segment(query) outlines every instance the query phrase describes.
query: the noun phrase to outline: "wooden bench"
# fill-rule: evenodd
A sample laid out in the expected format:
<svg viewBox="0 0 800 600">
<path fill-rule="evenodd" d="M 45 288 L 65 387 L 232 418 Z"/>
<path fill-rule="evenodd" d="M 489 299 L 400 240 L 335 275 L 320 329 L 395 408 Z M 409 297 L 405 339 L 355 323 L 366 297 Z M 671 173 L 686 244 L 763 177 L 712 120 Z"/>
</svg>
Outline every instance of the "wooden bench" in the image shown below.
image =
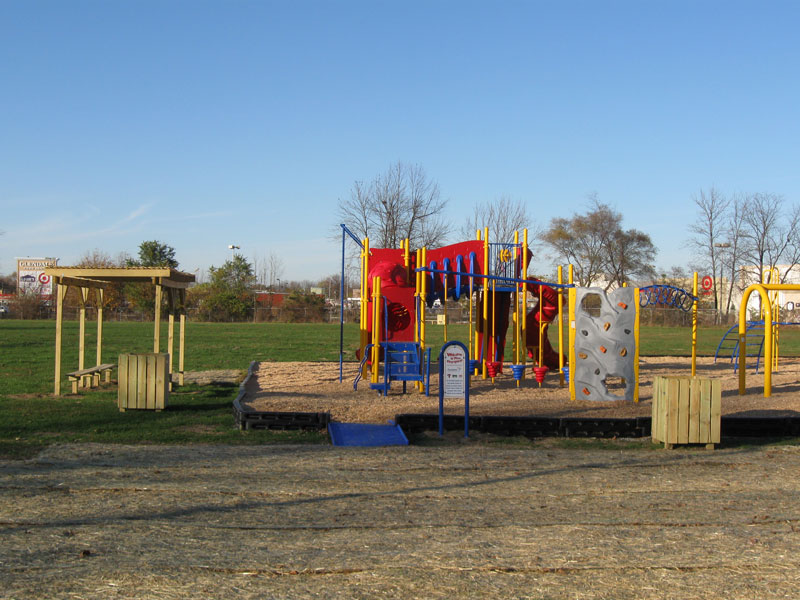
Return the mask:
<svg viewBox="0 0 800 600">
<path fill-rule="evenodd" d="M 100 374 L 105 373 L 105 382 L 110 382 L 110 377 L 111 371 L 116 365 L 112 363 L 106 363 L 100 365 L 68 373 L 67 375 L 72 387 L 72 393 L 77 394 L 79 381 L 82 387 L 87 387 L 84 383 L 85 379 L 89 381 L 89 387 L 96 387 L 100 382 Z"/>
</svg>

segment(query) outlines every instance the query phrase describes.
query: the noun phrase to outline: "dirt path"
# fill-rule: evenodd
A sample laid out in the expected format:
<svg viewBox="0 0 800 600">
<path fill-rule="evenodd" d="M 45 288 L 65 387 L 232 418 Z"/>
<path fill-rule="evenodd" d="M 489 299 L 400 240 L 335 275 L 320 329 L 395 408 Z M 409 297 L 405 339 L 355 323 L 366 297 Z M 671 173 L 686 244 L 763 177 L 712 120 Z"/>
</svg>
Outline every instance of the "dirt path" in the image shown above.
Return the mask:
<svg viewBox="0 0 800 600">
<path fill-rule="evenodd" d="M 800 447 L 722 449 L 712 452 L 689 450 L 563 450 L 544 440 L 532 446 L 509 447 L 469 444 L 373 449 L 340 449 L 329 447 L 170 447 L 81 445 L 52 447 L 34 460 L 0 462 L 0 597 L 7 598 L 608 598 L 800 598 Z"/>
</svg>

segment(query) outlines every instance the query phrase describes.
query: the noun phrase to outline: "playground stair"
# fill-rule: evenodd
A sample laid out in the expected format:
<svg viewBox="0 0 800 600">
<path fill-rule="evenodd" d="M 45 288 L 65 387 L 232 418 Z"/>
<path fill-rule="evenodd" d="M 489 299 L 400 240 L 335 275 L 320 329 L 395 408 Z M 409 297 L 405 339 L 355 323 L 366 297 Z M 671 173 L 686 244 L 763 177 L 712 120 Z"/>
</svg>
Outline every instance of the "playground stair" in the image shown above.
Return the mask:
<svg viewBox="0 0 800 600">
<path fill-rule="evenodd" d="M 380 346 L 383 354 L 383 381 L 370 384 L 370 388 L 382 392 L 386 397 L 392 381 L 403 381 L 403 393 L 406 393 L 407 381 L 424 382 L 425 395 L 429 395 L 430 367 L 431 348 L 423 352 L 420 344 L 415 342 L 381 342 Z M 368 351 L 370 344 L 365 349 L 358 373 L 354 382 L 354 389 L 357 389 L 358 382 L 361 378 L 362 368 L 369 355 Z"/>
<path fill-rule="evenodd" d="M 383 350 L 384 358 L 383 370 L 384 374 L 384 383 L 371 383 L 370 388 L 383 392 L 386 396 L 392 381 L 403 381 L 403 393 L 406 392 L 407 381 L 418 381 L 425 382 L 425 391 L 428 396 L 430 363 L 430 348 L 426 353 L 426 361 L 423 366 L 423 353 L 420 344 L 415 342 L 382 342 L 381 346 Z"/>
<path fill-rule="evenodd" d="M 729 359 L 733 365 L 735 371 L 738 370 L 739 347 L 738 328 L 738 323 L 729 328 L 719 343 L 715 353 L 714 362 L 719 358 Z M 758 371 L 764 342 L 764 320 L 747 322 L 746 333 L 748 340 L 747 345 L 748 349 L 757 347 L 757 351 L 747 353 L 747 358 L 756 358 L 755 370 Z"/>
</svg>

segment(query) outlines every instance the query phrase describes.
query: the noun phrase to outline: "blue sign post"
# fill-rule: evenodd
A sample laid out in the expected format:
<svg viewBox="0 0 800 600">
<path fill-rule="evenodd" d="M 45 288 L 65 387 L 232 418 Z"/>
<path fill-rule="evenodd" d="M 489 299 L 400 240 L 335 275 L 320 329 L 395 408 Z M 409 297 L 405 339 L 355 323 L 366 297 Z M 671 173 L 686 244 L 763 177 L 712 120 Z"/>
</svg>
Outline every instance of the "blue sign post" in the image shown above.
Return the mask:
<svg viewBox="0 0 800 600">
<path fill-rule="evenodd" d="M 439 434 L 443 436 L 444 426 L 444 398 L 463 398 L 465 403 L 464 420 L 464 436 L 468 438 L 469 422 L 469 364 L 467 347 L 462 343 L 457 341 L 449 341 L 442 346 L 439 357 Z"/>
</svg>

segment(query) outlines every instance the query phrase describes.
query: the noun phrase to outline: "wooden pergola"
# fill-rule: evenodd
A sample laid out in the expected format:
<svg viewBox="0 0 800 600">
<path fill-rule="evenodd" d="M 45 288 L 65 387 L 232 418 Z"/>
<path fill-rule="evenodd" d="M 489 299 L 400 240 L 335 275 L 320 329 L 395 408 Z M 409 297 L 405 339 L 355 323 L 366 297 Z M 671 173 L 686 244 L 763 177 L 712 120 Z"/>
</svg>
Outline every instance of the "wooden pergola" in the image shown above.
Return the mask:
<svg viewBox="0 0 800 600">
<path fill-rule="evenodd" d="M 62 329 L 64 300 L 70 286 L 79 290 L 79 370 L 85 369 L 85 343 L 86 303 L 91 289 L 95 290 L 97 302 L 97 337 L 96 366 L 102 365 L 102 341 L 104 294 L 106 286 L 113 283 L 136 282 L 152 283 L 155 288 L 155 322 L 153 352 L 160 352 L 160 338 L 161 306 L 164 292 L 166 288 L 169 307 L 168 346 L 170 379 L 173 372 L 174 326 L 176 314 L 180 321 L 178 370 L 179 384 L 183 384 L 185 335 L 185 300 L 186 290 L 195 279 L 195 275 L 166 267 L 91 268 L 59 266 L 45 269 L 45 274 L 53 278 L 57 300 L 57 312 L 55 354 L 54 396 L 59 396 L 61 391 Z"/>
</svg>

